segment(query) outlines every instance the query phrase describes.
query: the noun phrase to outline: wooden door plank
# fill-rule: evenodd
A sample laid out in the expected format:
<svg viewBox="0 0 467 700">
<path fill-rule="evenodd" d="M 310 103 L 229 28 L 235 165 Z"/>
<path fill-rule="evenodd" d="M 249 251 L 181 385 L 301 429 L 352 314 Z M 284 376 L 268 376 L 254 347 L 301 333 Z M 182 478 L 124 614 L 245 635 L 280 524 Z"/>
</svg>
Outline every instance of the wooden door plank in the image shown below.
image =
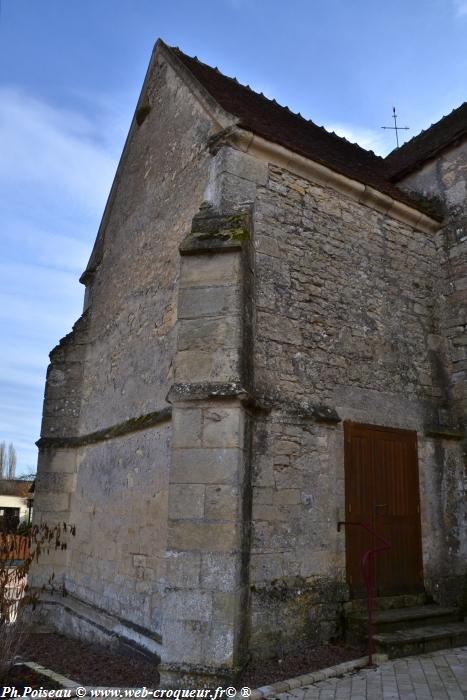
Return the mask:
<svg viewBox="0 0 467 700">
<path fill-rule="evenodd" d="M 345 423 L 346 519 L 355 521 L 366 522 L 392 543 L 391 551 L 376 556 L 376 586 L 378 594 L 406 593 L 421 590 L 423 584 L 422 567 L 417 446 L 416 433 L 412 431 L 351 423 Z M 365 550 L 378 544 L 360 528 L 349 528 L 346 537 L 348 582 L 354 595 L 361 595 L 363 591 L 363 582 L 361 574 L 361 558 Z"/>
</svg>

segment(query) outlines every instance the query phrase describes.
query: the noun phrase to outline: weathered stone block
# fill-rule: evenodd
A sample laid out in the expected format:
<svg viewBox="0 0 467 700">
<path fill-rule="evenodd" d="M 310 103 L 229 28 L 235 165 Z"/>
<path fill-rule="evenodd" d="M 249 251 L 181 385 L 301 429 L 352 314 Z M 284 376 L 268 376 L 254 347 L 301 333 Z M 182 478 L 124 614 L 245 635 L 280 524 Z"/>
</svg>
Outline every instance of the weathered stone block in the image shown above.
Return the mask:
<svg viewBox="0 0 467 700">
<path fill-rule="evenodd" d="M 260 504 L 272 505 L 272 499 L 273 489 L 270 487 L 255 487 L 253 491 L 253 499 L 255 503 Z"/>
<path fill-rule="evenodd" d="M 224 667 L 229 667 L 234 665 L 234 642 L 235 638 L 234 629 L 234 624 L 230 625 L 223 625 L 217 624 L 204 639 L 203 649 L 205 658 L 210 661 L 208 665 Z"/>
<path fill-rule="evenodd" d="M 268 165 L 265 161 L 228 146 L 224 146 L 216 153 L 214 168 L 216 173 L 228 173 L 250 181 L 257 185 L 266 185 L 268 178 Z M 239 201 L 237 197 L 234 201 Z"/>
<path fill-rule="evenodd" d="M 175 550 L 193 550 L 210 552 L 223 551 L 230 551 L 238 549 L 240 545 L 240 534 L 239 527 L 235 524 L 192 522 L 169 521 L 168 538 L 168 548 Z"/>
<path fill-rule="evenodd" d="M 147 555 L 136 554 L 134 555 L 133 556 L 133 566 L 145 568 L 147 566 L 148 560 Z"/>
<path fill-rule="evenodd" d="M 178 324 L 178 351 L 191 350 L 204 350 L 238 348 L 240 344 L 240 325 L 238 316 L 229 315 L 212 319 L 181 320 Z"/>
<path fill-rule="evenodd" d="M 258 329 L 262 337 L 282 343 L 296 345 L 301 345 L 302 341 L 302 336 L 301 323 L 289 318 L 270 314 L 263 312 L 259 312 L 257 317 Z"/>
<path fill-rule="evenodd" d="M 240 619 L 241 613 L 242 596 L 239 590 L 227 592 L 214 592 L 212 595 L 212 617 L 215 628 L 219 624 L 223 624 L 230 625 L 234 624 L 236 620 Z"/>
<path fill-rule="evenodd" d="M 240 313 L 240 291 L 238 285 L 232 286 L 197 287 L 193 288 L 181 288 L 179 297 L 178 314 L 178 319 L 197 319 L 203 317 L 233 315 Z"/>
<path fill-rule="evenodd" d="M 173 447 L 180 447 L 184 448 L 191 447 L 199 447 L 201 444 L 202 414 L 201 409 L 186 409 L 176 408 L 173 413 L 172 421 L 173 431 L 172 443 Z"/>
<path fill-rule="evenodd" d="M 240 450 L 235 448 L 220 449 L 216 448 L 204 449 L 175 449 L 173 452 L 170 478 L 172 483 L 190 484 L 237 484 L 239 479 L 239 472 L 242 461 L 242 454 Z"/>
<path fill-rule="evenodd" d="M 234 520 L 238 518 L 240 513 L 241 507 L 239 492 L 238 487 L 227 485 L 213 485 L 206 487 L 205 502 L 205 508 L 204 510 L 206 519 L 229 520 Z"/>
<path fill-rule="evenodd" d="M 254 242 L 255 248 L 258 252 L 267 255 L 274 257 L 280 258 L 281 256 L 279 245 L 277 241 L 273 238 L 269 236 L 263 235 L 257 235 Z"/>
<path fill-rule="evenodd" d="M 217 254 L 206 254 L 184 257 L 182 261 L 181 269 L 180 284 L 181 287 L 212 286 L 218 285 L 222 286 L 237 283 L 239 279 L 240 267 L 240 254 L 237 252 Z"/>
<path fill-rule="evenodd" d="M 214 159 L 211 177 L 205 193 L 205 198 L 212 203 L 217 209 L 230 211 L 237 208 L 239 203 L 254 202 L 257 185 L 267 182 L 268 172 L 267 163 L 262 161 L 239 150 L 228 147 L 224 147 L 219 150 Z"/>
<path fill-rule="evenodd" d="M 74 491 L 76 482 L 76 473 L 61 473 L 53 471 L 55 472 L 42 472 L 38 475 L 36 483 L 36 488 L 41 491 L 52 493 L 70 493 Z"/>
<path fill-rule="evenodd" d="M 171 484 L 169 488 L 169 517 L 173 519 L 196 519 L 203 518 L 205 507 L 205 489 L 204 485 L 196 484 Z"/>
<path fill-rule="evenodd" d="M 246 205 L 254 203 L 256 192 L 256 182 L 239 177 L 228 172 L 222 172 L 217 176 L 215 199 L 220 205 L 230 209 L 238 207 L 242 208 Z"/>
<path fill-rule="evenodd" d="M 41 450 L 39 454 L 38 469 L 41 473 L 46 471 L 73 474 L 76 470 L 77 462 L 79 455 L 79 449 L 56 449 L 49 448 L 45 450 Z"/>
<path fill-rule="evenodd" d="M 185 350 L 177 353 L 175 376 L 177 382 L 188 382 L 192 383 L 213 382 L 234 382 L 240 380 L 240 360 L 238 350 L 229 350 L 225 351 L 219 350 L 204 351 L 200 350 Z"/>
<path fill-rule="evenodd" d="M 273 491 L 272 496 L 272 503 L 279 505 L 293 505 L 301 503 L 301 495 L 299 489 L 281 489 L 283 490 Z"/>
<path fill-rule="evenodd" d="M 283 505 L 280 509 L 276 505 L 254 504 L 253 509 L 253 518 L 259 521 L 263 520 L 273 522 L 288 521 L 299 516 L 302 507 L 297 505 L 289 506 Z"/>
<path fill-rule="evenodd" d="M 206 552 L 201 555 L 201 579 L 200 577 L 201 588 L 205 590 L 231 591 L 239 585 L 240 570 L 238 564 L 238 555 L 225 553 L 212 553 Z"/>
<path fill-rule="evenodd" d="M 164 610 L 167 620 L 192 620 L 210 622 L 212 615 L 212 593 L 193 590 L 167 590 L 165 594 Z"/>
<path fill-rule="evenodd" d="M 197 589 L 200 583 L 201 553 L 189 552 L 167 551 L 167 579 L 170 585 L 180 588 L 184 588 Z M 201 587 L 207 588 L 205 585 Z"/>
<path fill-rule="evenodd" d="M 202 442 L 204 447 L 241 447 L 243 444 L 243 437 L 244 419 L 243 410 L 239 408 L 219 408 L 214 406 L 210 409 L 203 410 L 203 423 Z"/>
<path fill-rule="evenodd" d="M 70 501 L 70 494 L 68 493 L 45 492 L 35 493 L 35 510 L 40 513 L 44 511 L 69 513 Z"/>
<path fill-rule="evenodd" d="M 205 660 L 203 652 L 203 640 L 209 632 L 209 624 L 205 622 L 186 620 L 180 621 L 178 620 L 168 619 L 164 622 L 163 631 L 163 635 L 164 643 L 162 649 L 162 662 L 166 660 L 173 663 L 174 659 L 182 659 L 184 664 L 202 664 Z"/>
</svg>

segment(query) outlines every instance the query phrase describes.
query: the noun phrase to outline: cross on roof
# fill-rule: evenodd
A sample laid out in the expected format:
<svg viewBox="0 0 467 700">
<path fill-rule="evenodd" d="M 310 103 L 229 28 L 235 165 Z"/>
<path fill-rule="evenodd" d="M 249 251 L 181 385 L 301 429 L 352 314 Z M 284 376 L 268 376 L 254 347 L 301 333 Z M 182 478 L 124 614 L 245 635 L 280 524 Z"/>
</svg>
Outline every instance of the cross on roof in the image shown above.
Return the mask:
<svg viewBox="0 0 467 700">
<path fill-rule="evenodd" d="M 397 148 L 399 148 L 399 144 L 398 133 L 399 130 L 407 130 L 411 127 L 399 127 L 397 124 L 397 119 L 396 110 L 394 106 L 393 108 L 393 112 L 394 126 L 383 126 L 380 128 L 385 129 L 395 130 Z"/>
</svg>

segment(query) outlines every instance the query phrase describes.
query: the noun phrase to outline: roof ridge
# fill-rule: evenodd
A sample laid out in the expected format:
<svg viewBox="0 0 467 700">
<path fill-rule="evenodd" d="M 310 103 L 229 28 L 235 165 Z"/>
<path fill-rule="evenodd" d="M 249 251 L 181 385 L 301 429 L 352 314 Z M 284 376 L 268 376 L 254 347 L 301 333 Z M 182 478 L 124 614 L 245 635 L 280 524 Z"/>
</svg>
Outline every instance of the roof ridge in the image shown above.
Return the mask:
<svg viewBox="0 0 467 700">
<path fill-rule="evenodd" d="M 433 122 L 427 127 L 423 129 L 406 141 L 398 148 L 393 149 L 385 158 L 388 158 L 397 151 L 401 152 L 400 151 L 407 146 L 417 139 L 423 134 L 427 133 L 434 127 L 440 124 L 443 120 L 447 119 L 456 112 L 466 105 L 467 105 L 467 101 L 464 101 L 458 106 L 454 108 L 448 113 L 440 117 L 437 121 Z"/>
<path fill-rule="evenodd" d="M 201 61 L 196 57 L 190 57 L 177 47 L 167 47 L 173 54 L 174 59 L 178 59 L 206 92 L 227 114 L 237 118 L 236 126 L 292 151 L 310 160 L 325 166 L 337 173 L 375 189 L 425 214 L 423 207 L 389 180 L 385 172 L 385 163 L 383 158 L 342 136 L 330 131 L 298 113 L 294 112 L 287 106 L 280 105 L 275 98 L 270 98 L 246 85 Z"/>
<path fill-rule="evenodd" d="M 223 77 L 266 101 L 266 102 L 286 111 L 297 118 L 323 131 L 328 135 L 334 138 L 347 143 L 361 150 L 364 154 L 371 155 L 375 158 L 384 161 L 382 157 L 376 154 L 370 149 L 366 149 L 356 142 L 350 141 L 346 138 L 326 129 L 323 125 L 319 125 L 310 118 L 306 118 L 299 112 L 295 112 L 290 109 L 288 105 L 283 105 L 274 98 L 269 98 L 261 92 L 252 89 L 250 85 L 242 83 L 235 77 L 230 76 L 222 72 L 218 67 L 214 67 L 202 61 L 196 56 L 190 56 L 182 51 L 179 47 L 170 47 L 176 52 L 190 59 L 195 61 L 200 65 L 215 71 Z"/>
<path fill-rule="evenodd" d="M 391 179 L 396 180 L 415 169 L 441 152 L 461 136 L 467 133 L 467 117 L 464 113 L 467 108 L 467 100 L 421 131 L 403 144 L 389 153 L 384 160 L 386 171 Z"/>
</svg>

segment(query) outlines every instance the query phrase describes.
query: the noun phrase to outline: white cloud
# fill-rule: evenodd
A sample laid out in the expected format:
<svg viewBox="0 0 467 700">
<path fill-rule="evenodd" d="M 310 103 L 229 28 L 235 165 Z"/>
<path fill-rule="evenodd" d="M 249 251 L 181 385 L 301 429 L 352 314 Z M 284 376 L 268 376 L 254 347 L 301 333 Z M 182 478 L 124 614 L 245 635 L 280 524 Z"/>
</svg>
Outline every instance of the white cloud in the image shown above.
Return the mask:
<svg viewBox="0 0 467 700">
<path fill-rule="evenodd" d="M 458 17 L 467 16 L 467 0 L 454 0 L 454 8 L 455 12 Z"/>
<path fill-rule="evenodd" d="M 356 143 L 366 150 L 372 150 L 378 155 L 384 156 L 396 146 L 382 131 L 372 129 L 368 129 L 349 124 L 341 123 L 323 124 L 326 131 L 334 132 L 338 135 L 345 138 L 352 143 Z"/>
<path fill-rule="evenodd" d="M 58 108 L 13 87 L 0 87 L 0 140 L 2 147 L 0 162 L 0 232 L 2 251 L 0 267 L 0 333 L 3 341 L 0 347 L 0 440 L 13 441 L 18 451 L 18 473 L 31 470 L 36 460 L 35 441 L 39 436 L 43 390 L 49 352 L 70 329 L 82 310 L 83 289 L 78 279 L 89 257 L 123 142 L 122 112 L 113 117 L 103 102 L 92 103 L 89 97 L 81 102 L 82 111 Z"/>
<path fill-rule="evenodd" d="M 41 195 L 54 193 L 55 198 L 63 197 L 72 202 L 86 213 L 93 214 L 101 210 L 111 184 L 116 164 L 116 158 L 101 141 L 95 125 L 83 115 L 73 111 L 55 108 L 14 88 L 2 87 L 0 91 L 0 141 L 2 145 L 2 157 L 0 161 L 0 185 L 8 188 L 34 186 Z"/>
<path fill-rule="evenodd" d="M 5 223 L 2 233 L 2 242 L 3 250 L 7 249 L 10 258 L 18 262 L 24 262 L 24 251 L 27 250 L 29 258 L 37 264 L 50 268 L 71 271 L 79 276 L 88 262 L 90 251 L 90 243 L 77 237 L 48 231 L 37 223 L 19 219 L 15 219 Z M 21 251 L 17 247 L 19 231 L 21 239 Z"/>
</svg>

